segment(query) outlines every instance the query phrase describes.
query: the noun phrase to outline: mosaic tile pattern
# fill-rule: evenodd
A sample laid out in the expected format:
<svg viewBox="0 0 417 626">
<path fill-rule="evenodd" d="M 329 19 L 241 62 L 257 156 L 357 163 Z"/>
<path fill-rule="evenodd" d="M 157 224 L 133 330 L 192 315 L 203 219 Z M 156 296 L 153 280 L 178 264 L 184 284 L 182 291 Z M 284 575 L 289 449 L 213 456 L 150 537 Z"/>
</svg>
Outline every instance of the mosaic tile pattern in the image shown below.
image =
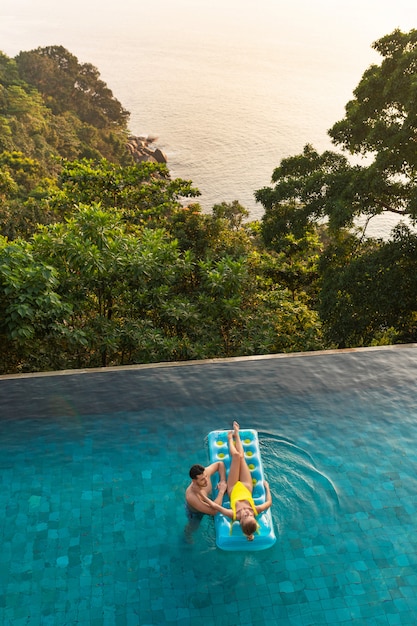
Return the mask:
<svg viewBox="0 0 417 626">
<path fill-rule="evenodd" d="M 48 422 L 36 420 L 0 421 L 0 543 L 0 623 L 5 626 L 58 626 L 79 624 L 93 626 L 207 625 L 226 626 L 416 625 L 417 617 L 417 411 L 412 392 L 408 397 L 403 392 L 388 401 L 374 392 L 366 397 L 314 396 L 224 406 L 218 412 L 194 407 L 126 414 L 59 418 Z M 195 462 L 207 462 L 206 432 L 225 425 L 225 415 L 259 431 L 264 465 L 274 495 L 273 516 L 278 539 L 273 549 L 256 553 L 226 553 L 215 548 L 213 520 L 206 518 L 194 533 L 187 533 L 183 502 L 188 467 Z"/>
</svg>

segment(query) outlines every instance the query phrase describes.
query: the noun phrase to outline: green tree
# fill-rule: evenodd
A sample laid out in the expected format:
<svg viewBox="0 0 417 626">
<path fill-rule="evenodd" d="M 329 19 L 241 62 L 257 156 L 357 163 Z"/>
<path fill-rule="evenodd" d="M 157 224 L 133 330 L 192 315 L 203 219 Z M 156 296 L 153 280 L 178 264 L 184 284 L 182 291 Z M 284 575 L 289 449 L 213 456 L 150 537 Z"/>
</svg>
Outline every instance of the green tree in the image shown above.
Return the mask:
<svg viewBox="0 0 417 626">
<path fill-rule="evenodd" d="M 298 239 L 292 233 L 281 238 L 281 246 L 276 250 L 270 250 L 270 262 L 265 269 L 269 276 L 273 278 L 274 282 L 288 289 L 294 299 L 303 298 L 305 302 L 316 303 L 318 287 L 317 282 L 319 276 L 318 269 L 319 256 L 323 247 L 319 239 L 318 233 L 313 231 Z"/>
<path fill-rule="evenodd" d="M 414 225 L 417 220 L 417 154 L 415 147 L 417 120 L 416 78 L 417 56 L 417 30 L 406 33 L 397 30 L 375 42 L 373 46 L 381 55 L 382 63 L 372 65 L 364 74 L 354 93 L 354 98 L 347 104 L 345 117 L 328 131 L 334 144 L 342 149 L 346 154 L 329 151 L 320 154 L 309 144 L 301 154 L 283 159 L 272 175 L 273 186 L 258 190 L 254 196 L 266 208 L 261 228 L 265 243 L 278 251 L 285 250 L 285 240 L 291 235 L 297 242 L 318 225 L 322 225 L 324 249 L 321 260 L 320 309 L 327 341 L 340 347 L 383 342 L 388 340 L 401 341 L 412 339 L 415 314 L 414 291 L 404 273 L 415 274 L 415 257 L 410 251 L 407 263 L 402 250 L 412 250 L 412 236 L 401 227 L 393 231 L 390 242 L 364 240 L 366 226 L 373 217 L 385 212 L 409 218 Z M 393 275 L 398 285 L 406 284 L 409 296 L 395 297 Z M 366 218 L 361 239 L 352 230 L 358 217 Z M 346 227 L 353 232 L 346 235 Z M 355 162 L 348 160 L 353 154 Z"/>
<path fill-rule="evenodd" d="M 29 238 L 36 230 L 38 225 L 61 221 L 73 211 L 77 206 L 95 204 L 98 200 L 103 208 L 117 208 L 127 224 L 138 225 L 156 226 L 167 223 L 182 206 L 181 201 L 183 197 L 190 197 L 200 194 L 190 181 L 179 179 L 172 179 L 166 165 L 146 162 L 128 166 L 116 165 L 104 159 L 99 160 L 63 161 L 60 175 L 57 179 L 41 176 L 43 168 L 39 162 L 16 152 L 0 154 L 0 165 L 3 169 L 0 178 L 0 233 L 12 239 L 19 237 Z"/>
<path fill-rule="evenodd" d="M 213 329 L 211 341 L 214 341 L 217 347 L 221 346 L 221 353 L 225 356 L 231 356 L 235 354 L 241 339 L 242 327 L 245 323 L 245 318 L 248 307 L 248 302 L 253 286 L 248 270 L 245 258 L 235 260 L 226 256 L 216 261 L 208 260 L 199 262 L 201 276 L 200 305 L 205 312 L 207 324 Z M 214 339 L 218 333 L 218 340 Z"/>
<path fill-rule="evenodd" d="M 99 128 L 112 127 L 126 129 L 129 114 L 114 96 L 111 91 L 101 79 L 97 68 L 88 63 L 80 64 L 77 58 L 62 46 L 49 46 L 26 52 L 22 52 L 16 57 L 16 61 L 20 76 L 28 83 L 34 85 L 44 97 L 46 103 L 52 110 L 54 114 L 61 114 L 69 110 L 75 112 L 81 121 Z"/>
<path fill-rule="evenodd" d="M 193 187 L 191 182 L 177 178 L 172 179 L 166 165 L 147 162 L 124 166 L 111 163 L 104 158 L 98 161 L 86 160 L 68 162 L 64 163 L 58 182 L 58 187 L 46 200 L 47 208 L 52 208 L 63 215 L 70 213 L 74 207 L 80 204 L 92 204 L 99 201 L 103 208 L 117 208 L 127 223 L 134 224 L 159 224 L 167 219 L 181 207 L 180 199 L 184 197 L 193 197 L 199 195 L 199 191 Z"/>
<path fill-rule="evenodd" d="M 2 309 L 3 371 L 27 371 L 220 357 L 321 348 L 320 323 L 307 305 L 272 280 L 266 270 L 270 257 L 253 250 L 241 257 L 208 255 L 206 260 L 197 260 L 192 251 L 183 251 L 169 232 L 162 228 L 134 228 L 124 221 L 119 209 L 80 205 L 64 222 L 43 226 L 29 243 L 19 239 L 12 243 L 3 240 L 0 294 Z"/>
<path fill-rule="evenodd" d="M 59 281 L 59 293 L 70 306 L 71 316 L 65 322 L 72 332 L 70 339 L 73 343 L 67 348 L 75 355 L 77 366 L 88 364 L 107 365 L 117 351 L 117 324 L 115 320 L 119 314 L 119 296 L 122 289 L 126 255 L 131 241 L 125 235 L 120 219 L 114 212 L 104 211 L 98 206 L 81 206 L 75 215 L 64 223 L 43 227 L 33 240 L 33 250 L 37 258 L 52 265 L 56 270 Z M 60 346 L 54 352 L 59 356 Z"/>
<path fill-rule="evenodd" d="M 293 233 L 298 239 L 323 220 L 327 220 L 329 228 L 334 231 L 339 228 L 353 226 L 354 218 L 368 211 L 368 200 L 359 193 L 365 184 L 363 180 L 359 185 L 359 179 L 365 173 L 362 167 L 350 165 L 346 157 L 331 151 L 326 151 L 322 154 L 317 153 L 311 145 L 306 145 L 302 154 L 283 159 L 279 167 L 274 170 L 272 180 L 274 187 L 267 187 L 255 192 L 256 200 L 263 205 L 265 210 L 263 235 L 272 242 L 289 233 Z"/>
<path fill-rule="evenodd" d="M 56 269 L 59 282 L 58 293 L 71 309 L 71 315 L 65 321 L 65 325 L 71 332 L 62 335 L 61 342 L 55 345 L 56 367 L 106 366 L 130 362 L 148 362 L 190 357 L 181 344 L 184 339 L 184 328 L 179 332 L 180 327 L 189 322 L 193 316 L 189 303 L 179 290 L 184 276 L 189 270 L 190 260 L 181 254 L 177 245 L 163 229 L 148 229 L 132 232 L 116 209 L 104 209 L 97 205 L 79 207 L 66 222 L 44 227 L 33 239 L 33 255 Z"/>
<path fill-rule="evenodd" d="M 256 191 L 256 197 L 268 212 L 280 205 L 290 206 L 289 220 L 302 227 L 310 220 L 328 219 L 330 228 L 335 229 L 352 225 L 356 217 L 365 216 L 369 219 L 376 215 L 387 212 L 410 217 L 413 222 L 417 216 L 417 158 L 415 148 L 415 132 L 417 116 L 416 94 L 417 30 L 406 33 L 397 30 L 372 44 L 383 58 L 380 65 L 373 65 L 366 71 L 354 92 L 355 98 L 347 104 L 345 118 L 335 124 L 329 132 L 334 143 L 357 157 L 367 157 L 363 164 L 351 164 L 345 156 L 328 150 L 321 155 L 308 145 L 301 155 L 284 159 L 274 172 L 272 181 L 276 186 Z"/>
<path fill-rule="evenodd" d="M 0 234 L 12 240 L 21 237 L 28 239 L 35 231 L 38 225 L 56 221 L 56 216 L 45 203 L 41 203 L 40 199 L 50 195 L 51 191 L 54 187 L 53 181 L 43 177 L 43 169 L 38 160 L 26 156 L 22 153 L 17 151 L 9 152 L 0 153 Z"/>
<path fill-rule="evenodd" d="M 0 358 L 0 372 L 5 373 L 12 371 L 31 371 L 35 369 L 43 369 L 45 362 L 43 358 L 48 349 L 48 341 L 58 332 L 57 325 L 68 310 L 58 294 L 58 284 L 57 273 L 53 267 L 34 258 L 30 244 L 21 241 L 10 243 L 4 238 L 0 236 L 0 337 L 2 348 Z"/>
<path fill-rule="evenodd" d="M 296 298 L 281 284 L 275 281 L 270 272 L 271 265 L 275 265 L 276 260 L 267 253 L 260 254 L 256 251 L 251 251 L 247 256 L 235 259 L 225 256 L 217 260 L 200 261 L 201 283 L 199 291 L 199 302 L 204 315 L 206 329 L 208 330 L 207 345 L 212 347 L 213 353 L 206 356 L 234 356 L 314 350 L 323 348 L 320 322 L 317 315 L 302 296 Z"/>
<path fill-rule="evenodd" d="M 323 321 L 327 341 L 339 348 L 396 343 L 415 342 L 417 337 L 416 331 L 417 311 L 417 284 L 414 278 L 417 261 L 417 236 L 402 224 L 394 228 L 392 240 L 382 243 L 376 243 L 371 240 L 362 243 L 352 234 L 341 234 L 326 251 L 321 260 L 322 284 L 320 294 L 320 314 Z"/>
<path fill-rule="evenodd" d="M 230 203 L 224 202 L 214 205 L 212 209 L 212 213 L 214 217 L 226 220 L 229 226 L 233 230 L 239 230 L 241 227 L 244 219 L 249 217 L 249 211 L 236 200 Z"/>
<path fill-rule="evenodd" d="M 27 52 L 21 52 L 13 61 L 0 52 L 0 151 L 22 151 L 26 156 L 38 159 L 50 174 L 57 172 L 56 156 L 61 156 L 67 159 L 82 158 L 106 158 L 117 163 L 132 163 L 132 157 L 126 148 L 128 113 L 121 105 L 104 82 L 100 79 L 98 70 L 90 64 L 80 64 L 75 56 L 61 46 L 51 46 Z"/>
<path fill-rule="evenodd" d="M 15 191 L 16 195 L 19 195 L 22 199 L 26 198 L 27 194 L 35 187 L 39 180 L 42 170 L 40 164 L 37 160 L 26 156 L 21 152 L 14 151 L 10 152 L 6 152 L 0 153 L 0 170 L 4 173 L 11 175 L 16 184 Z"/>
<path fill-rule="evenodd" d="M 357 178 L 360 184 L 361 194 L 367 199 L 367 213 L 371 215 L 389 211 L 404 216 L 408 215 L 414 220 L 417 215 L 417 154 L 415 148 L 417 116 L 417 85 L 416 81 L 417 53 L 417 30 L 411 30 L 408 34 L 396 29 L 392 34 L 385 36 L 374 43 L 373 47 L 383 58 L 381 65 L 373 65 L 366 71 L 354 92 L 355 98 L 346 105 L 346 114 L 344 119 L 336 123 L 329 132 L 335 144 L 355 155 L 365 155 L 371 159 L 371 163 L 361 169 Z"/>
<path fill-rule="evenodd" d="M 211 214 L 202 213 L 201 206 L 195 202 L 173 214 L 170 222 L 167 226 L 172 235 L 177 239 L 182 250 L 191 250 L 198 260 L 215 259 L 220 259 L 225 256 L 233 258 L 239 258 L 248 253 L 253 245 L 250 234 L 245 227 L 240 226 L 240 216 L 246 215 L 246 210 L 239 203 L 215 205 Z M 227 215 L 229 205 L 232 209 L 232 213 Z M 238 205 L 238 216 L 233 212 Z"/>
</svg>

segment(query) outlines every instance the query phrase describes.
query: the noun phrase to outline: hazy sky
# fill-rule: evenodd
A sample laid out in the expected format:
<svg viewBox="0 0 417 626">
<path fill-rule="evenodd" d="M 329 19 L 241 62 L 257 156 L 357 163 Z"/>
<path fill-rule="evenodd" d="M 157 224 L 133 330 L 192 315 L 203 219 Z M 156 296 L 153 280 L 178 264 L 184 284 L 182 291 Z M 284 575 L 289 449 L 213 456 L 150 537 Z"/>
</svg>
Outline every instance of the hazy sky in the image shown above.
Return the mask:
<svg viewBox="0 0 417 626">
<path fill-rule="evenodd" d="M 104 36 L 110 37 L 112 32 L 123 30 L 127 39 L 159 39 L 162 46 L 167 32 L 172 39 L 176 32 L 179 46 L 184 37 L 200 46 L 229 36 L 231 42 L 243 44 L 257 42 L 262 46 L 266 43 L 262 36 L 271 32 L 271 22 L 276 23 L 276 36 L 289 44 L 295 45 L 301 38 L 314 46 L 351 48 L 354 55 L 358 49 L 366 49 L 376 39 L 398 27 L 406 31 L 417 26 L 417 5 L 415 0 L 352 0 L 346 3 L 339 0 L 250 0 L 159 0 L 119 0 L 113 3 L 100 0 L 73 0 L 69 2 L 59 2 L 53 0 L 0 0 L 0 49 L 12 56 L 21 50 L 59 42 L 68 45 L 75 37 L 86 36 L 86 44 Z"/>
</svg>

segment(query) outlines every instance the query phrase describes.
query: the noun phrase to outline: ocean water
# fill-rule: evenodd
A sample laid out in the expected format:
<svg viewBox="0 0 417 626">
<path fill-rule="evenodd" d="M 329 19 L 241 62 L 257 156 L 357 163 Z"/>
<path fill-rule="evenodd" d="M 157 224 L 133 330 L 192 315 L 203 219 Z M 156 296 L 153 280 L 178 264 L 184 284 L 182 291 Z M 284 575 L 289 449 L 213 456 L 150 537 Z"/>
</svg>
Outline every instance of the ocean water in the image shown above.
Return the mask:
<svg viewBox="0 0 417 626">
<path fill-rule="evenodd" d="M 271 174 L 282 158 L 299 153 L 307 142 L 321 151 L 332 147 L 326 131 L 343 116 L 344 108 L 367 66 L 379 59 L 371 47 L 372 42 L 397 28 L 407 31 L 417 25 L 417 8 L 412 0 L 387 1 L 369 0 L 344 3 L 327 0 L 285 2 L 281 0 L 168 0 L 122 0 L 105 4 L 96 0 L 74 0 L 69 3 L 58 3 L 51 0 L 2 0 L 0 7 L 0 49 L 10 56 L 39 46 L 62 44 L 82 61 L 94 64 L 115 95 L 131 113 L 130 127 L 133 133 L 158 136 L 157 145 L 167 154 L 172 175 L 192 180 L 201 192 L 200 202 L 207 211 L 217 202 L 238 200 L 249 209 L 253 219 L 261 217 L 263 208 L 254 201 L 254 191 L 270 184 Z M 383 217 L 370 229 L 371 234 L 386 234 L 398 218 Z"/>
<path fill-rule="evenodd" d="M 316 626 L 415 625 L 417 621 L 417 455 L 416 346 L 314 354 L 227 360 L 214 362 L 0 378 L 0 505 L 0 623 L 6 626 L 82 625 L 87 626 L 201 626 Z M 197 530 L 189 532 L 184 511 L 184 495 L 189 465 L 208 462 L 207 432 L 230 427 L 233 419 L 258 431 L 263 464 L 273 495 L 272 514 L 277 540 L 273 547 L 260 552 L 224 552 L 216 547 L 213 519 L 206 517 Z"/>
</svg>

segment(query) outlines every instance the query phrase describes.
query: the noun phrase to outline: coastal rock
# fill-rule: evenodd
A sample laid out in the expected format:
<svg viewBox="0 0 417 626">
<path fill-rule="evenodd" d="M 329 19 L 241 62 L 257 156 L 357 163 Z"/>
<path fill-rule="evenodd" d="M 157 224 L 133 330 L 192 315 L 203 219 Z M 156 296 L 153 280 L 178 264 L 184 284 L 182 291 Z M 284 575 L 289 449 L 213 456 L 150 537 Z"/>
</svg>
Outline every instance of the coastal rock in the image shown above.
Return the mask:
<svg viewBox="0 0 417 626">
<path fill-rule="evenodd" d="M 167 158 L 163 151 L 158 148 L 153 147 L 153 142 L 157 140 L 157 137 L 151 136 L 144 137 L 142 136 L 129 136 L 127 144 L 127 149 L 137 163 L 146 161 L 158 163 L 167 163 Z"/>
<path fill-rule="evenodd" d="M 167 162 L 167 158 L 165 154 L 158 148 L 156 148 L 153 153 L 153 158 L 159 163 L 165 163 Z"/>
</svg>

